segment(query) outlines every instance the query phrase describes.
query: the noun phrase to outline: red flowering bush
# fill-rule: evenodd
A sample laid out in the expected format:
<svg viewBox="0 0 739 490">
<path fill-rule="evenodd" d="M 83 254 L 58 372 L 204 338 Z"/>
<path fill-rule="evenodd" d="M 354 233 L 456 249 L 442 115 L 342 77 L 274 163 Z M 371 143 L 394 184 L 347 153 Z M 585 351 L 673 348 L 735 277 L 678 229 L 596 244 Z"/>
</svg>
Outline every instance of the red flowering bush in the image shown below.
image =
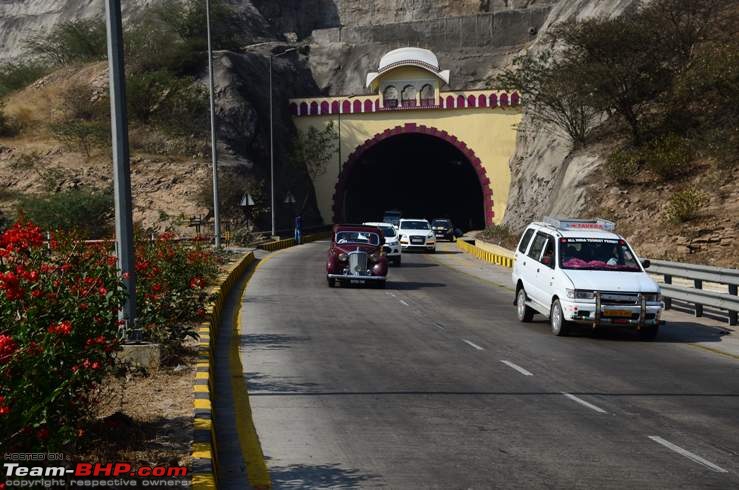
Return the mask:
<svg viewBox="0 0 739 490">
<path fill-rule="evenodd" d="M 193 246 L 172 240 L 172 235 L 164 233 L 152 241 L 138 243 L 136 251 L 137 298 L 139 324 L 143 326 L 145 339 L 160 343 L 164 349 L 163 354 L 165 359 L 173 350 L 177 350 L 183 339 L 189 336 L 195 338 L 196 333 L 191 322 L 203 318 L 205 314 L 205 303 L 209 297 L 204 290 L 209 280 L 216 276 L 219 261 L 213 252 L 197 244 Z"/>
<path fill-rule="evenodd" d="M 0 236 L 0 446 L 12 449 L 58 449 L 72 442 L 90 412 L 94 388 L 112 368 L 118 333 L 117 313 L 125 297 L 125 292 L 117 277 L 114 259 L 101 247 L 90 247 L 67 238 L 58 237 L 45 245 L 41 229 L 29 223 L 17 223 Z"/>
</svg>

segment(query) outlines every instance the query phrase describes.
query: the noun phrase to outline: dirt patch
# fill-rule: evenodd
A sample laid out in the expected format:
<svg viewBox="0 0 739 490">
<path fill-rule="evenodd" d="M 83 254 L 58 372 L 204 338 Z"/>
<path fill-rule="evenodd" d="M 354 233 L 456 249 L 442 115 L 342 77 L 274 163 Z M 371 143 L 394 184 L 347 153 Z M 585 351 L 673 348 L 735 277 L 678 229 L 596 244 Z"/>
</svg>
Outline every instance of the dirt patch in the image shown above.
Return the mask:
<svg viewBox="0 0 739 490">
<path fill-rule="evenodd" d="M 181 366 L 147 374 L 130 374 L 125 377 L 110 377 L 105 383 L 101 391 L 101 403 L 97 410 L 96 418 L 83 442 L 83 446 L 78 454 L 81 461 L 125 461 L 140 465 L 189 465 L 191 448 L 193 440 L 193 402 L 192 383 L 195 357 L 191 356 Z"/>
</svg>

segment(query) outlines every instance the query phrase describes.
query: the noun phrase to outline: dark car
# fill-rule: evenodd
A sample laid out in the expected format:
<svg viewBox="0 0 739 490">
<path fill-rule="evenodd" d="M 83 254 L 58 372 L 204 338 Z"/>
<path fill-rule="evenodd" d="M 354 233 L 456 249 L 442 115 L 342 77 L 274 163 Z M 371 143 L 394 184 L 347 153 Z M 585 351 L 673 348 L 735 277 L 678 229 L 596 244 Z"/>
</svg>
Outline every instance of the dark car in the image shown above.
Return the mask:
<svg viewBox="0 0 739 490">
<path fill-rule="evenodd" d="M 450 219 L 443 219 L 439 218 L 433 220 L 431 224 L 432 229 L 437 239 L 442 238 L 451 241 L 455 241 L 455 232 L 454 227 Z"/>
<path fill-rule="evenodd" d="M 331 243 L 327 259 L 327 279 L 329 287 L 334 287 L 337 281 L 341 284 L 373 284 L 380 288 L 384 288 L 388 269 L 388 260 L 383 251 L 384 240 L 382 232 L 378 227 L 358 225 L 335 225 L 332 232 Z"/>
</svg>

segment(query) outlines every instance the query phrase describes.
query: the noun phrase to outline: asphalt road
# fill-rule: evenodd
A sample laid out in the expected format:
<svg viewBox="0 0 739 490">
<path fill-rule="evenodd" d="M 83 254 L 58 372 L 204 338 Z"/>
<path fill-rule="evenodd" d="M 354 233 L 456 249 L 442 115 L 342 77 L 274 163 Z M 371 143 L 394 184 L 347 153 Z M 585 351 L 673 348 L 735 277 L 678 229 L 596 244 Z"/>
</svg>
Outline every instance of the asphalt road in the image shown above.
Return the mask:
<svg viewBox="0 0 739 490">
<path fill-rule="evenodd" d="M 387 290 L 326 287 L 324 263 L 327 242 L 318 242 L 275 253 L 257 269 L 247 288 L 241 313 L 241 351 L 254 417 L 275 488 L 392 488 L 396 489 L 591 488 L 739 488 L 739 361 L 715 353 L 688 348 L 669 335 L 645 343 L 630 335 L 553 337 L 544 321 L 523 325 L 516 321 L 511 292 L 439 264 L 432 255 L 406 254 L 402 268 L 391 268 Z"/>
</svg>

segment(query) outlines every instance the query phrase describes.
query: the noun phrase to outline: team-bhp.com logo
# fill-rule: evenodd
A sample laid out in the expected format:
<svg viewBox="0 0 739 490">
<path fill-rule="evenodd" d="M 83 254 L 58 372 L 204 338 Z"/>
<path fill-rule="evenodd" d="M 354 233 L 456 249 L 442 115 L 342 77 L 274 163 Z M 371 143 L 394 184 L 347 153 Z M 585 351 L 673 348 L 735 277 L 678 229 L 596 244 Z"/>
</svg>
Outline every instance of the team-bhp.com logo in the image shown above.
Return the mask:
<svg viewBox="0 0 739 490">
<path fill-rule="evenodd" d="M 4 462 L 3 466 L 5 483 L 0 483 L 0 490 L 15 488 L 50 488 L 69 485 L 73 488 L 80 487 L 98 487 L 119 488 L 144 486 L 161 487 L 188 486 L 189 482 L 187 478 L 187 468 L 183 466 L 145 466 L 135 467 L 129 463 L 124 462 L 104 463 L 77 463 L 69 468 L 51 464 L 47 466 L 28 466 L 15 462 Z"/>
</svg>

